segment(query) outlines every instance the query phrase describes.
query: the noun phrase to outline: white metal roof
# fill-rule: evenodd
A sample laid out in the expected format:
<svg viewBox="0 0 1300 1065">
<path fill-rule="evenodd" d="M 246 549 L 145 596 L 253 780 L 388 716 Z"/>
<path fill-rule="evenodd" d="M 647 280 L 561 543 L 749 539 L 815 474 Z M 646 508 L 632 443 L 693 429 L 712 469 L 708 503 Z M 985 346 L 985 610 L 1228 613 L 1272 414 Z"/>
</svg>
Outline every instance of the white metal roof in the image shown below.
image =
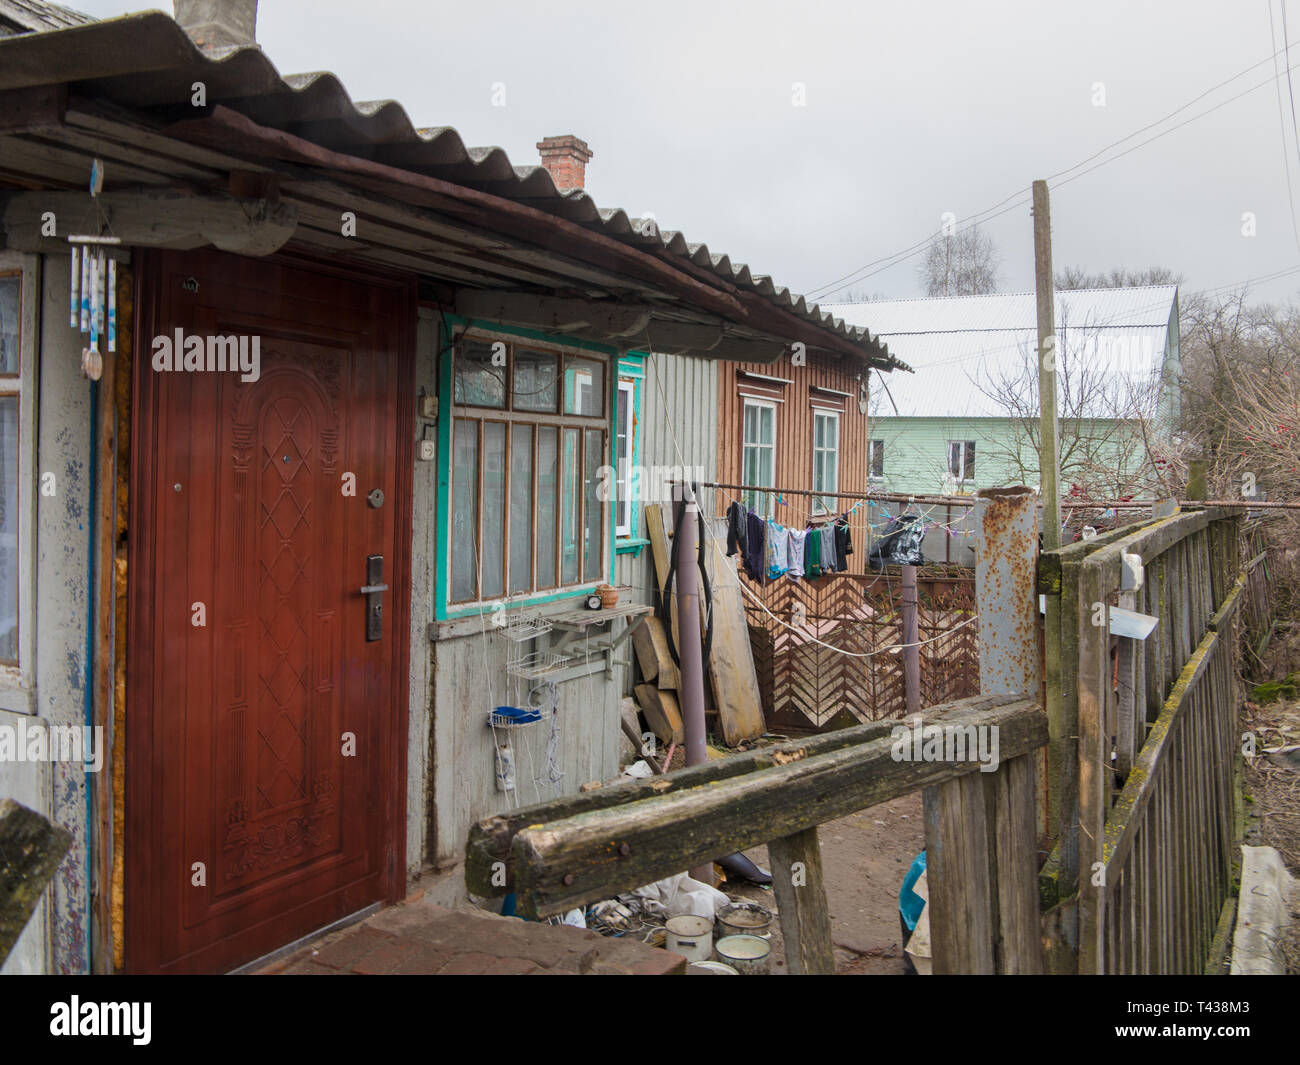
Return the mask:
<svg viewBox="0 0 1300 1065">
<path fill-rule="evenodd" d="M 1036 381 L 1037 330 L 1034 292 L 958 297 L 878 301 L 825 305 L 821 308 L 853 325 L 864 326 L 888 345 L 889 352 L 915 369 L 915 374 L 892 374 L 886 381 L 889 397 L 875 407 L 875 414 L 920 417 L 1006 417 L 1014 413 L 990 393 L 1012 380 Z M 1177 286 L 1166 286 L 1060 291 L 1056 298 L 1056 328 L 1062 365 L 1060 413 L 1076 410 L 1085 416 L 1112 417 L 1120 394 L 1160 379 L 1171 317 L 1175 314 Z M 1064 393 L 1068 376 L 1076 398 L 1068 410 Z"/>
</svg>

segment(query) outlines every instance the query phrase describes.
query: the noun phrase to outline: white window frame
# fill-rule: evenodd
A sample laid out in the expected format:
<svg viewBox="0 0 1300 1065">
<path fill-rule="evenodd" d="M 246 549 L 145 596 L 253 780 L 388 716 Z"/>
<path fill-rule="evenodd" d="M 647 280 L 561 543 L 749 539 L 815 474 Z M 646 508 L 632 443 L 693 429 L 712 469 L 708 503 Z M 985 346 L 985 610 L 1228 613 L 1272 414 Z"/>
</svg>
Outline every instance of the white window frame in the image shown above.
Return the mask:
<svg viewBox="0 0 1300 1065">
<path fill-rule="evenodd" d="M 778 428 L 778 406 L 776 401 L 743 396 L 741 442 L 741 481 L 745 484 L 746 454 L 750 447 L 771 449 L 771 484 L 760 487 L 775 489 L 776 480 Z M 772 444 L 748 441 L 745 436 L 746 413 L 750 407 L 770 410 L 772 418 Z M 775 491 L 767 492 L 746 492 L 743 496 L 743 502 L 757 513 L 766 518 L 773 517 Z"/>
<path fill-rule="evenodd" d="M 624 437 L 626 453 L 614 454 L 616 494 L 616 538 L 627 539 L 633 536 L 633 487 L 635 448 L 635 434 L 637 430 L 636 391 L 636 379 L 629 377 L 618 377 L 615 402 L 614 423 L 611 433 L 611 447 L 617 451 L 620 432 Z M 627 426 L 622 425 L 618 418 L 619 400 L 624 392 L 627 396 Z"/>
<path fill-rule="evenodd" d="M 879 483 L 885 481 L 885 442 L 883 438 L 876 438 L 868 440 L 868 481 Z M 881 471 L 878 475 L 874 472 L 875 466 L 874 460 L 878 451 L 881 460 L 880 465 Z"/>
<path fill-rule="evenodd" d="M 973 470 L 967 471 L 965 459 L 967 446 L 974 452 L 976 444 L 974 440 L 949 440 L 947 446 L 946 476 L 953 478 L 959 485 L 974 480 Z M 953 451 L 954 447 L 958 448 L 958 461 L 954 464 L 953 457 Z"/>
<path fill-rule="evenodd" d="M 36 367 L 39 349 L 40 261 L 38 256 L 0 251 L 0 274 L 20 274 L 20 326 L 19 371 L 17 377 L 0 377 L 0 395 L 17 395 L 19 399 L 19 447 L 16 474 L 18 481 L 18 663 L 0 663 L 0 710 L 29 714 L 36 713 L 34 676 L 35 662 L 35 559 L 38 435 L 36 393 Z"/>
<path fill-rule="evenodd" d="M 811 484 L 813 492 L 824 492 L 837 493 L 839 488 L 838 477 L 840 460 L 841 421 L 839 411 L 813 409 L 812 476 Z M 833 484 L 819 486 L 817 482 L 817 458 L 819 454 L 834 455 Z M 835 427 L 835 447 L 831 448 L 817 445 L 817 424 L 820 419 L 833 420 Z M 812 513 L 815 517 L 833 513 L 839 495 L 831 495 L 825 496 L 813 495 Z"/>
</svg>

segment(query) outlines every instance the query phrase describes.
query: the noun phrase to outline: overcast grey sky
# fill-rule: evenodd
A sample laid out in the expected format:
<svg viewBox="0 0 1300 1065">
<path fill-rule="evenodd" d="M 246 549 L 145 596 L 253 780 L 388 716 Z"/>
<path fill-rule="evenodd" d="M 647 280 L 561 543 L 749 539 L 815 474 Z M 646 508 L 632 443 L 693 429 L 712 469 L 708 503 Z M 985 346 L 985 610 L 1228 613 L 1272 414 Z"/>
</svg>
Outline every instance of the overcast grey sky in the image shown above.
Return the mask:
<svg viewBox="0 0 1300 1065">
<path fill-rule="evenodd" d="M 659 0 L 655 3 L 424 3 L 413 0 L 261 0 L 257 38 L 281 73 L 332 70 L 356 100 L 396 98 L 419 126 L 454 125 L 468 145 L 500 145 L 517 165 L 538 162 L 534 144 L 544 135 L 575 133 L 592 147 L 586 187 L 599 204 L 644 213 L 800 292 L 810 292 L 938 230 L 944 212 L 971 215 L 1139 129 L 1272 54 L 1269 0 L 930 3 Z M 1185 274 L 1185 291 L 1225 285 L 1300 264 L 1284 168 L 1285 149 L 1294 189 L 1300 186 L 1300 160 L 1285 76 L 1281 80 L 1283 123 L 1269 62 L 1191 106 L 1154 134 L 1264 81 L 1266 86 L 1052 192 L 1055 263 L 1098 270 L 1161 264 Z M 1002 290 L 1033 288 L 1031 218 L 1026 205 L 986 223 L 1002 255 Z M 913 259 L 851 284 L 850 290 L 894 297 L 921 295 Z M 119 0 L 68 0 L 72 6 L 104 18 L 142 8 Z M 1255 298 L 1282 301 L 1300 289 L 1300 274 L 1253 288 Z M 1300 65 L 1300 5 L 1293 6 L 1292 56 Z M 1244 212 L 1256 215 L 1256 236 L 1242 236 Z M 1280 0 L 1271 0 L 1279 48 L 1282 42 Z M 505 106 L 493 106 L 493 83 L 505 85 Z M 805 106 L 796 106 L 793 83 L 805 85 Z"/>
</svg>

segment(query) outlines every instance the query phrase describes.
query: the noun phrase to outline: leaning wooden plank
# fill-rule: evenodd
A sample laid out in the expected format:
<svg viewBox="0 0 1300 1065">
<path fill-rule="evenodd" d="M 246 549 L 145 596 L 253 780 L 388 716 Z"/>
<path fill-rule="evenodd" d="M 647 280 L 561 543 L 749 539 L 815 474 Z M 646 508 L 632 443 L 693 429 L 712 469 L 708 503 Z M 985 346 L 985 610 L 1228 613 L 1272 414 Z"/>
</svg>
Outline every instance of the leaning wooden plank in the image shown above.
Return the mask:
<svg viewBox="0 0 1300 1065">
<path fill-rule="evenodd" d="M 655 780 L 627 780 L 593 792 L 568 796 L 497 814 L 471 825 L 466 847 L 466 887 L 479 897 L 500 897 L 514 890 L 511 850 L 515 834 L 528 827 L 580 814 L 611 808 L 715 782 L 889 736 L 899 721 L 879 721 L 754 749 L 676 771 Z M 922 711 L 924 721 L 977 722 L 989 711 L 1008 702 L 1006 696 L 977 696 Z"/>
<path fill-rule="evenodd" d="M 791 835 L 772 840 L 768 846 L 775 895 L 789 973 L 795 975 L 832 975 L 835 971 L 833 945 L 817 829 L 813 827 Z"/>
<path fill-rule="evenodd" d="M 644 509 L 648 539 L 651 547 L 656 587 L 655 603 L 658 604 L 668 573 L 671 561 L 668 529 L 671 517 L 671 509 L 659 504 L 647 504 Z M 670 591 L 667 601 L 662 605 L 668 617 L 673 639 L 673 647 L 680 648 L 675 598 Z"/>
<path fill-rule="evenodd" d="M 766 728 L 762 708 L 762 698 L 758 683 L 738 573 L 732 566 L 717 566 L 712 588 L 712 637 L 707 665 L 724 744 L 730 746 L 761 736 Z"/>
<path fill-rule="evenodd" d="M 42 893 L 56 871 L 71 843 L 71 834 L 65 829 L 48 821 L 45 817 L 10 799 L 0 799 L 0 965 L 5 961 L 28 921 Z"/>
<path fill-rule="evenodd" d="M 674 690 L 681 688 L 678 668 L 669 649 L 666 630 L 663 621 L 659 617 L 651 616 L 646 618 L 632 630 L 632 641 L 643 678 L 648 682 L 655 682 L 659 689 Z"/>
<path fill-rule="evenodd" d="M 680 744 L 684 742 L 684 725 L 675 695 L 669 691 L 661 691 L 652 684 L 642 684 L 635 687 L 635 694 L 650 727 L 657 737 L 664 743 Z"/>
<path fill-rule="evenodd" d="M 910 760 L 900 756 L 900 741 L 886 737 L 710 784 L 676 791 L 656 798 L 531 826 L 516 834 L 512 848 L 519 912 L 524 917 L 548 916 L 649 883 L 705 861 L 811 828 L 926 786 L 979 771 L 979 761 Z M 1017 700 L 984 713 L 978 723 L 998 729 L 1000 758 L 1014 758 L 1048 743 L 1046 716 L 1031 700 Z"/>
</svg>

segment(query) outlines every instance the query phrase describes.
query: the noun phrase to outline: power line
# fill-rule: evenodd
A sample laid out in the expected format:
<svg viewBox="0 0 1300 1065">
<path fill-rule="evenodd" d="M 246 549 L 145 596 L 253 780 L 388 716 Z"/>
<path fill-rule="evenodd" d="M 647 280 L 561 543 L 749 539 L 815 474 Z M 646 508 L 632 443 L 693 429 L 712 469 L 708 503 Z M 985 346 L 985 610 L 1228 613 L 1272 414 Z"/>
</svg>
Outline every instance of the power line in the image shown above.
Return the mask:
<svg viewBox="0 0 1300 1065">
<path fill-rule="evenodd" d="M 1113 157 L 1103 160 L 1060 183 L 1065 184 L 1125 155 L 1256 91 L 1272 82 L 1277 83 L 1282 75 L 1276 72 L 1276 59 L 1281 53 L 1287 56 L 1286 74 L 1290 77 L 1289 48 L 1284 29 L 1284 47 L 1276 50 L 1270 55 L 1209 88 L 1159 119 L 1111 143 L 1084 159 L 1050 176 L 1047 180 L 1051 182 L 1073 172 L 1130 140 L 1163 124 L 1211 94 L 1270 62 L 1274 62 L 1275 72 L 1272 77 L 1202 112 L 1183 122 L 1137 144 Z M 851 284 L 859 282 L 891 268 L 923 251 L 935 239 L 933 234 L 896 252 L 876 259 L 830 282 L 810 289 L 807 298 L 819 301 Z M 959 219 L 953 232 L 963 232 L 1030 202 L 1025 190 L 1021 189 L 990 206 Z M 962 228 L 967 221 L 973 224 Z"/>
<path fill-rule="evenodd" d="M 1293 234 L 1300 250 L 1300 230 L 1297 226 L 1293 187 L 1289 165 L 1289 154 L 1286 143 L 1285 125 L 1282 116 L 1282 102 L 1279 82 L 1277 95 L 1278 99 L 1279 119 L 1282 126 L 1282 146 L 1289 207 L 1292 222 Z M 1286 53 L 1284 63 L 1288 64 L 1287 77 L 1287 85 L 1291 111 L 1293 143 L 1300 154 L 1300 134 L 1296 127 L 1295 103 L 1289 64 L 1289 45 L 1285 6 L 1285 0 L 1280 0 L 1283 30 Z M 1272 0 L 1269 0 L 1270 34 L 1275 48 L 1276 40 L 1273 18 Z M 1276 59 L 1274 65 L 1276 71 Z"/>
</svg>

